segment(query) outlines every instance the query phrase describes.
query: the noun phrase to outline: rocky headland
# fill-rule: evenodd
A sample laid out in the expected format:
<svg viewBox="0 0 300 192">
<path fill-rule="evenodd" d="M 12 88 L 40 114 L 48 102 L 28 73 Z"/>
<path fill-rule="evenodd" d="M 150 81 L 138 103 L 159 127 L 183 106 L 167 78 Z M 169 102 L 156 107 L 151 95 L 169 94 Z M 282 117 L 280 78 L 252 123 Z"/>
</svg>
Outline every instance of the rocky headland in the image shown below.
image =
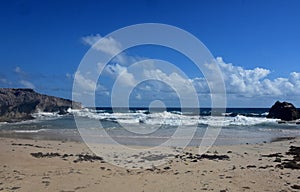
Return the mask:
<svg viewBox="0 0 300 192">
<path fill-rule="evenodd" d="M 57 112 L 60 114 L 66 114 L 68 108 L 78 109 L 82 107 L 80 103 L 76 102 L 70 100 L 42 94 L 36 92 L 32 89 L 10 88 L 0 88 L 0 122 L 16 122 L 24 120 L 28 120 L 33 119 L 32 114 L 38 112 Z"/>
</svg>

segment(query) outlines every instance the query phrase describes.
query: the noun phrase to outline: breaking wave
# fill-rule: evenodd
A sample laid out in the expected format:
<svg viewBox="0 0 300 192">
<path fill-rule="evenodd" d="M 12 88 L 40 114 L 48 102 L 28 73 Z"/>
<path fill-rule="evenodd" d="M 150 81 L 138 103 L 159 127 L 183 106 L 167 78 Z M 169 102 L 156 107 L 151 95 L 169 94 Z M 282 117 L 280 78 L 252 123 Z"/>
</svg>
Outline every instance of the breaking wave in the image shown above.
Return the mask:
<svg viewBox="0 0 300 192">
<path fill-rule="evenodd" d="M 109 121 L 116 122 L 122 124 L 140 124 L 157 125 L 180 126 L 186 125 L 187 126 L 192 125 L 196 125 L 221 126 L 244 126 L 267 125 L 273 125 L 277 124 L 278 119 L 268 119 L 263 116 L 257 117 L 240 115 L 232 116 L 202 116 L 190 114 L 184 114 L 180 112 L 175 111 L 168 112 L 166 111 L 162 112 L 150 113 L 146 111 L 142 110 L 138 110 L 135 112 L 118 112 L 114 113 L 110 112 L 102 111 L 101 112 L 93 110 L 87 109 L 79 110 L 75 110 L 69 109 L 68 112 L 78 117 L 82 117 L 104 121 Z"/>
</svg>

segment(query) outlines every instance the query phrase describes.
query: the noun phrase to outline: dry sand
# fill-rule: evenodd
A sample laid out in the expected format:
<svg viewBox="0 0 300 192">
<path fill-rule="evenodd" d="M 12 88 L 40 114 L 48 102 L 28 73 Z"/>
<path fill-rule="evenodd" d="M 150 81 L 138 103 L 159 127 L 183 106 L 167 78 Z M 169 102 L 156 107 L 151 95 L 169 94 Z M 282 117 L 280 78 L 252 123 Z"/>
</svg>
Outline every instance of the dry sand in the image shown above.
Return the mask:
<svg viewBox="0 0 300 192">
<path fill-rule="evenodd" d="M 96 157 L 84 143 L 38 140 L 39 141 L 22 139 L 0 138 L 0 191 L 46 191 L 57 192 L 102 191 L 124 192 L 129 191 L 149 192 L 166 191 L 237 191 L 300 191 L 300 169 L 285 168 L 286 159 L 293 160 L 293 155 L 286 154 L 289 150 L 291 145 L 300 147 L 300 140 L 296 139 L 260 144 L 251 145 L 217 146 L 210 148 L 206 156 L 202 157 L 197 156 L 197 148 L 193 147 L 186 148 L 185 152 L 175 157 L 169 157 L 167 163 L 160 166 L 146 169 L 128 169 L 112 165 Z M 296 166 L 300 164 L 299 159 L 294 155 L 297 164 L 292 164 Z M 116 160 L 121 157 L 115 156 Z"/>
</svg>

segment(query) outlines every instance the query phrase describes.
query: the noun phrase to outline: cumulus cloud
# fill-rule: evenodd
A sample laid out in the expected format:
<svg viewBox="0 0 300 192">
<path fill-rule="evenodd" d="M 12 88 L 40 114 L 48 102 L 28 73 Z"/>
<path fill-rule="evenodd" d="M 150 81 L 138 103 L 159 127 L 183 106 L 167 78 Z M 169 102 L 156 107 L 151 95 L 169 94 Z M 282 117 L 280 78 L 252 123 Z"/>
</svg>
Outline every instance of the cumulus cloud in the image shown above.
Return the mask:
<svg viewBox="0 0 300 192">
<path fill-rule="evenodd" d="M 78 70 L 74 76 L 74 84 L 78 87 L 75 89 L 81 92 L 76 94 L 78 94 L 82 93 L 90 95 L 95 94 L 96 91 L 98 94 L 109 95 L 109 93 L 106 88 L 106 87 L 96 82 L 91 79 L 89 79 L 89 75 L 84 75 L 79 71 Z"/>
<path fill-rule="evenodd" d="M 3 76 L 0 75 L 0 84 L 3 86 L 11 85 L 12 83 L 12 82 L 8 80 L 8 79 Z"/>
<path fill-rule="evenodd" d="M 231 63 L 225 63 L 221 57 L 217 57 L 216 60 L 222 73 L 227 94 L 232 94 L 237 95 L 240 97 L 248 97 L 269 96 L 274 97 L 300 95 L 300 73 L 292 72 L 289 77 L 285 78 L 281 77 L 273 79 L 269 79 L 270 70 L 262 68 L 246 69 L 240 66 L 236 66 Z M 124 78 L 124 82 L 131 82 L 127 79 L 134 80 L 138 76 L 143 75 L 146 79 L 151 78 L 165 83 L 166 84 L 157 83 L 159 84 L 151 83 L 153 85 L 146 84 L 142 89 L 148 89 L 154 85 L 158 87 L 157 91 L 160 90 L 169 91 L 168 85 L 172 88 L 189 93 L 191 90 L 190 84 L 192 83 L 198 94 L 211 94 L 206 79 L 202 77 L 190 78 L 185 77 L 176 72 L 169 73 L 169 74 L 159 69 L 149 68 L 143 71 L 141 70 L 136 73 L 129 73 L 125 67 L 116 66 L 112 71 L 124 71 L 126 72 L 124 77 L 130 77 L 128 79 Z M 153 92 L 156 89 L 152 89 Z M 118 72 L 114 74 L 119 74 Z"/>
<path fill-rule="evenodd" d="M 22 76 L 23 77 L 27 76 L 27 73 L 22 70 L 21 67 L 17 66 L 18 67 L 15 67 L 14 71 L 18 76 Z"/>
<path fill-rule="evenodd" d="M 22 73 L 23 72 L 20 67 L 17 66 L 14 71 L 17 73 Z"/>
<path fill-rule="evenodd" d="M 217 57 L 217 61 L 221 70 L 222 71 L 226 87 L 227 93 L 232 94 L 238 94 L 242 96 L 250 97 L 261 96 L 275 96 L 294 95 L 299 94 L 300 84 L 300 73 L 292 72 L 289 77 L 285 78 L 280 77 L 275 79 L 269 79 L 268 76 L 270 74 L 270 70 L 261 68 L 245 69 L 239 66 L 235 66 L 230 63 L 225 63 L 221 57 Z"/>
<path fill-rule="evenodd" d="M 182 92 L 190 91 L 190 88 L 192 88 L 188 86 L 192 84 L 190 84 L 190 79 L 185 78 L 183 77 L 179 74 L 175 72 L 168 74 L 159 69 L 154 69 L 152 70 L 145 70 L 144 73 L 145 77 L 149 79 L 151 78 L 155 80 L 161 81 L 165 83 L 172 88 L 176 89 L 177 91 Z"/>
<path fill-rule="evenodd" d="M 28 88 L 35 89 L 35 85 L 32 83 L 28 81 L 24 80 L 20 80 L 19 83 L 26 88 Z"/>
<path fill-rule="evenodd" d="M 17 82 L 16 85 L 17 86 L 21 86 L 27 88 L 35 89 L 37 87 L 32 82 L 29 77 L 29 76 L 26 72 L 21 69 L 22 68 L 18 66 L 13 69 L 14 74 L 15 72 L 16 74 L 16 76 L 18 80 L 14 81 Z M 6 81 L 8 82 L 7 79 Z M 12 84 L 11 82 L 10 84 Z"/>
<path fill-rule="evenodd" d="M 88 79 L 88 78 L 83 76 L 79 70 L 75 75 L 75 76 L 74 80 L 77 86 L 79 86 L 80 89 L 86 91 L 95 91 L 96 87 L 96 82 L 92 80 Z"/>
<path fill-rule="evenodd" d="M 74 78 L 72 74 L 68 73 L 66 73 L 65 76 L 67 79 L 70 79 Z"/>
<path fill-rule="evenodd" d="M 137 93 L 135 98 L 139 100 L 143 99 L 142 98 L 141 94 L 139 93 Z"/>
<path fill-rule="evenodd" d="M 81 39 L 83 43 L 84 44 L 92 47 L 92 48 L 107 54 L 110 56 L 116 56 L 111 60 L 110 64 L 118 64 L 124 66 L 128 66 L 139 61 L 146 59 L 146 58 L 141 57 L 137 56 L 131 56 L 127 54 L 123 51 L 123 47 L 119 41 L 112 37 L 104 37 L 99 34 L 95 34 L 97 35 L 91 35 L 83 37 Z M 102 63 L 98 63 L 97 66 L 98 68 L 102 66 L 104 64 Z"/>
<path fill-rule="evenodd" d="M 96 64 L 99 72 L 100 70 L 103 74 L 107 75 L 115 82 L 117 78 L 119 83 L 121 83 L 124 89 L 131 88 L 141 79 L 153 79 L 161 82 L 159 83 L 151 82 L 143 83 L 137 90 L 136 97 L 139 101 L 142 97 L 144 100 L 146 93 L 150 93 L 153 95 L 166 93 L 170 96 L 173 91 L 174 94 L 174 88 L 178 91 L 183 92 L 187 95 L 193 91 L 193 87 L 199 95 L 203 95 L 218 94 L 216 93 L 211 93 L 207 82 L 205 78 L 200 76 L 192 78 L 186 77 L 176 71 L 166 71 L 150 63 L 144 65 L 138 69 L 132 70 L 130 67 L 132 64 L 146 59 L 141 57 L 133 57 L 123 52 L 116 57 L 112 62 L 106 65 L 101 63 Z M 240 66 L 225 62 L 222 57 L 217 57 L 215 60 L 222 74 L 227 94 L 236 96 L 242 98 L 254 99 L 261 96 L 270 98 L 300 95 L 300 73 L 296 72 L 292 72 L 288 77 L 280 77 L 273 79 L 270 78 L 271 71 L 268 69 L 258 67 L 251 69 L 246 69 Z M 115 39 L 111 37 L 103 37 L 99 34 L 87 36 L 82 38 L 83 43 L 112 56 L 122 51 L 122 45 Z M 105 87 L 96 84 L 96 82 L 92 82 L 88 79 L 84 78 L 79 72 L 78 77 L 78 84 L 90 91 L 96 89 L 106 91 L 109 93 Z M 101 38 L 101 43 L 94 44 L 100 40 Z"/>
<path fill-rule="evenodd" d="M 97 35 L 91 35 L 83 37 L 82 36 L 82 41 L 83 43 L 92 47 L 94 47 L 93 48 L 108 54 L 112 56 L 120 52 L 121 52 L 122 48 L 121 44 L 118 41 L 111 37 L 103 37 L 99 34 L 95 34 Z"/>
<path fill-rule="evenodd" d="M 134 86 L 136 84 L 136 80 L 133 73 L 128 72 L 127 67 L 122 66 L 118 64 L 114 65 L 111 65 L 107 66 L 106 71 L 113 76 L 120 79 L 117 80 L 124 86 Z"/>
</svg>

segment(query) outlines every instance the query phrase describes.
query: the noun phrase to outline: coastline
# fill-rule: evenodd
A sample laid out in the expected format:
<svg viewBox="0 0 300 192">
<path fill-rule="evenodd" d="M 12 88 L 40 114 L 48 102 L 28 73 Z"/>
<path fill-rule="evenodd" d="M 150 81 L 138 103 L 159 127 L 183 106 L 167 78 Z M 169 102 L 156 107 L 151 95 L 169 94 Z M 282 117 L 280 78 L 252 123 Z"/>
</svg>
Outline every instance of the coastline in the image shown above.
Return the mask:
<svg viewBox="0 0 300 192">
<path fill-rule="evenodd" d="M 284 168 L 283 163 L 293 159 L 293 155 L 286 154 L 292 146 L 300 147 L 300 138 L 293 138 L 279 139 L 275 142 L 258 144 L 221 146 L 214 146 L 201 158 L 197 157 L 198 148 L 190 146 L 185 149 L 180 155 L 169 158 L 165 164 L 156 167 L 140 169 L 132 169 L 119 167 L 106 162 L 106 159 L 97 158 L 84 143 L 71 141 L 39 140 L 0 137 L 1 153 L 0 160 L 1 164 L 0 173 L 0 191 L 122 191 L 224 191 L 297 191 L 300 185 L 299 169 Z M 110 150 L 101 144 L 102 150 Z M 113 157 L 117 159 L 121 157 Z"/>
</svg>

